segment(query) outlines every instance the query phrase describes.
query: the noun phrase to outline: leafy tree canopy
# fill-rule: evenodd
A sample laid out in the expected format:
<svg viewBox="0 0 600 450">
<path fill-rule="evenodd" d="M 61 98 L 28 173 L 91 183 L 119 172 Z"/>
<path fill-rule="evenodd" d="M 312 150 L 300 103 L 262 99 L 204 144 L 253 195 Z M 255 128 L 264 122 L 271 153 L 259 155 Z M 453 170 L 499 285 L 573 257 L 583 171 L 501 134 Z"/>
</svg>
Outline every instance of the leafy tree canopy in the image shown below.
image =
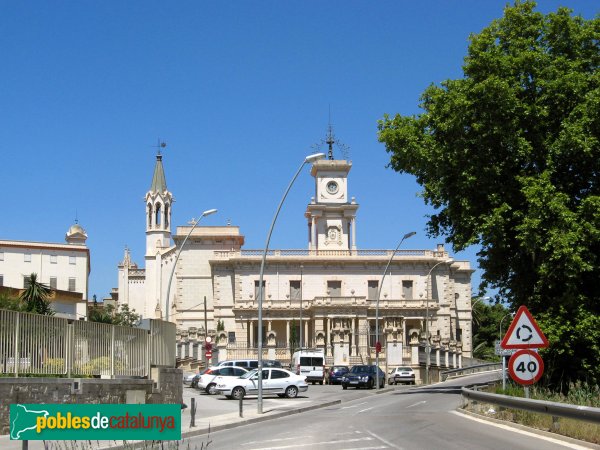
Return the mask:
<svg viewBox="0 0 600 450">
<path fill-rule="evenodd" d="M 600 17 L 588 21 L 563 8 L 546 15 L 536 11 L 533 1 L 518 2 L 505 8 L 504 16 L 472 36 L 463 67 L 464 77 L 429 86 L 421 96 L 422 113 L 416 116 L 385 116 L 379 123 L 379 138 L 391 155 L 390 167 L 399 172 L 412 174 L 423 188 L 422 196 L 436 211 L 428 220 L 428 233 L 433 236 L 445 235 L 456 252 L 474 244 L 482 246 L 478 255 L 483 274 L 481 289 L 492 286 L 515 307 L 524 303 L 533 312 L 551 342 L 546 365 L 553 381 L 584 378 L 597 383 L 600 379 L 600 203 Z"/>
<path fill-rule="evenodd" d="M 106 305 L 102 308 L 97 307 L 93 307 L 90 312 L 88 318 L 89 321 L 132 327 L 138 325 L 141 319 L 141 315 L 137 314 L 134 309 L 130 311 L 128 305 L 123 304 L 117 307 L 111 304 L 110 305 Z"/>
</svg>

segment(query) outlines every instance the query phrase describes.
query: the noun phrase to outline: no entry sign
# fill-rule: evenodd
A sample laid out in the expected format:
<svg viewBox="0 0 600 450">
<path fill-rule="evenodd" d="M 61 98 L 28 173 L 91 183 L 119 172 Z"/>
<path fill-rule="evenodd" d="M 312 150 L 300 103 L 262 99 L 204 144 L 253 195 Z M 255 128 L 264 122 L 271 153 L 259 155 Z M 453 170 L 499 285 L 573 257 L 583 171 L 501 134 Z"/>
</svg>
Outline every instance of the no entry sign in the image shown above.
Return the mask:
<svg viewBox="0 0 600 450">
<path fill-rule="evenodd" d="M 544 364 L 542 358 L 534 351 L 527 349 L 517 351 L 511 357 L 508 365 L 510 377 L 516 382 L 522 385 L 531 385 L 538 381 L 542 376 L 544 369 Z"/>
</svg>

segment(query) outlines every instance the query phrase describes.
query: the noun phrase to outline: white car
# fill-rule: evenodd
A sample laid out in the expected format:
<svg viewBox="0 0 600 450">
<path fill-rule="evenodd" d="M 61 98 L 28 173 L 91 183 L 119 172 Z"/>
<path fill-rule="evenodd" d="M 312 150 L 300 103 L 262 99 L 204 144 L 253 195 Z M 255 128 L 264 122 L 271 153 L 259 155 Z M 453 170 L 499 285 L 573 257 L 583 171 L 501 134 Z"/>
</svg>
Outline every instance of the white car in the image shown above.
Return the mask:
<svg viewBox="0 0 600 450">
<path fill-rule="evenodd" d="M 308 388 L 305 375 L 297 375 L 290 371 L 278 368 L 265 368 L 262 372 L 262 389 L 263 395 L 269 395 L 276 394 L 281 397 L 295 398 L 299 392 L 306 392 Z M 248 395 L 256 395 L 258 392 L 258 370 L 255 369 L 238 378 L 217 378 L 217 385 L 216 390 L 228 398 L 232 398 L 238 400 Z"/>
<path fill-rule="evenodd" d="M 191 383 L 193 379 L 195 375 L 196 377 L 196 373 L 192 372 L 184 372 L 183 375 L 183 383 L 186 384 L 191 384 Z"/>
<path fill-rule="evenodd" d="M 238 378 L 249 371 L 245 368 L 233 366 L 213 366 L 203 372 L 199 377 L 197 381 L 196 387 L 205 390 L 206 393 L 213 395 L 217 394 L 216 387 L 218 377 L 219 378 Z"/>
</svg>

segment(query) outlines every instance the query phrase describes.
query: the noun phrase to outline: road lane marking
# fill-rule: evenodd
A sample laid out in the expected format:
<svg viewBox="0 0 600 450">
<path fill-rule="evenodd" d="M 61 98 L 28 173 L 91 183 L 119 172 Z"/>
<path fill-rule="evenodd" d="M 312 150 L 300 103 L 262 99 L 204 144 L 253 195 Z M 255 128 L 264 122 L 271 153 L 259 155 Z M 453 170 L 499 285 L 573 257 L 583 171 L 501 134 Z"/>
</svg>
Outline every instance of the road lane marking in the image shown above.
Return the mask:
<svg viewBox="0 0 600 450">
<path fill-rule="evenodd" d="M 330 441 L 309 443 L 303 444 L 295 443 L 294 445 L 273 447 L 267 447 L 261 446 L 251 450 L 281 450 L 291 448 L 311 447 L 315 445 L 329 445 L 327 444 L 336 445 L 358 442 L 367 441 L 371 441 L 374 439 L 370 437 L 365 437 L 363 438 L 350 439 L 340 440 L 334 440 Z M 366 447 L 360 447 L 361 449 Z M 393 448 L 398 448 L 397 446 Z"/>
<path fill-rule="evenodd" d="M 341 409 L 348 409 L 357 407 L 361 405 L 367 404 L 367 402 L 361 402 L 354 405 L 338 408 Z"/>
<path fill-rule="evenodd" d="M 403 448 L 401 447 L 400 447 L 386 440 L 372 432 L 368 430 L 365 430 L 365 431 L 376 439 L 393 448 L 400 450 Z"/>
<path fill-rule="evenodd" d="M 476 418 L 456 411 L 448 411 L 451 413 L 467 419 L 473 420 L 482 423 L 516 433 L 525 435 L 554 443 L 559 445 L 578 450 L 588 450 L 590 447 L 585 447 L 575 444 L 563 441 L 523 430 L 506 425 L 488 421 L 483 419 Z"/>
<path fill-rule="evenodd" d="M 371 408 L 367 408 L 359 411 L 358 412 L 357 414 L 368 411 L 374 409 L 374 407 L 369 407 Z"/>
<path fill-rule="evenodd" d="M 408 409 L 421 404 L 425 404 L 427 402 L 425 401 L 422 401 L 418 402 L 414 404 L 410 405 L 406 407 Z"/>
</svg>

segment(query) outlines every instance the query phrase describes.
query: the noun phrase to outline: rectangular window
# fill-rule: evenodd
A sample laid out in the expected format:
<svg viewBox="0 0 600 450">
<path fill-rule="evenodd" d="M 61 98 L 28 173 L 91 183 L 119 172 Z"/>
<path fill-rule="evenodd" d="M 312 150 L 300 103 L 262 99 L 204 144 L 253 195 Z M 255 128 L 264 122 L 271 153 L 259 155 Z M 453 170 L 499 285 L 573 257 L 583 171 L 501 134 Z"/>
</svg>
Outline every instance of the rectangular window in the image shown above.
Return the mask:
<svg viewBox="0 0 600 450">
<path fill-rule="evenodd" d="M 402 292 L 403 298 L 408 299 L 413 299 L 413 281 L 411 280 L 403 280 L 402 283 Z"/>
<path fill-rule="evenodd" d="M 236 341 L 236 337 L 235 332 L 228 332 L 228 343 L 235 343 Z"/>
<path fill-rule="evenodd" d="M 31 253 L 25 253 L 24 256 L 24 262 L 31 262 Z"/>
<path fill-rule="evenodd" d="M 50 263 L 55 264 L 57 263 L 57 255 L 50 255 Z"/>
<path fill-rule="evenodd" d="M 259 295 L 259 280 L 255 280 L 254 283 L 254 296 L 258 301 Z M 263 292 L 263 298 L 266 297 L 265 289 L 266 285 L 266 282 L 263 278 L 263 286 L 262 284 Z"/>
<path fill-rule="evenodd" d="M 377 280 L 368 280 L 368 300 L 376 300 L 377 298 L 377 294 L 379 285 L 379 281 Z"/>
<path fill-rule="evenodd" d="M 76 291 L 76 278 L 69 278 L 68 290 L 72 292 Z"/>
<path fill-rule="evenodd" d="M 29 287 L 30 283 L 30 276 L 23 276 L 23 288 L 26 289 Z"/>
<path fill-rule="evenodd" d="M 458 342 L 462 342 L 462 329 L 460 328 L 456 328 L 456 339 Z"/>
<path fill-rule="evenodd" d="M 336 281 L 331 280 L 327 281 L 327 292 L 328 296 L 333 297 L 341 297 L 341 281 Z"/>
<path fill-rule="evenodd" d="M 0 251 L 0 261 L 3 261 L 4 259 L 4 252 Z"/>
<path fill-rule="evenodd" d="M 69 256 L 69 264 L 75 265 L 76 263 L 76 257 L 74 256 Z"/>
<path fill-rule="evenodd" d="M 290 280 L 290 299 L 293 300 L 300 300 L 301 288 L 300 280 Z"/>
<path fill-rule="evenodd" d="M 49 282 L 49 287 L 52 289 L 56 290 L 57 288 L 57 277 L 50 277 Z"/>
</svg>

